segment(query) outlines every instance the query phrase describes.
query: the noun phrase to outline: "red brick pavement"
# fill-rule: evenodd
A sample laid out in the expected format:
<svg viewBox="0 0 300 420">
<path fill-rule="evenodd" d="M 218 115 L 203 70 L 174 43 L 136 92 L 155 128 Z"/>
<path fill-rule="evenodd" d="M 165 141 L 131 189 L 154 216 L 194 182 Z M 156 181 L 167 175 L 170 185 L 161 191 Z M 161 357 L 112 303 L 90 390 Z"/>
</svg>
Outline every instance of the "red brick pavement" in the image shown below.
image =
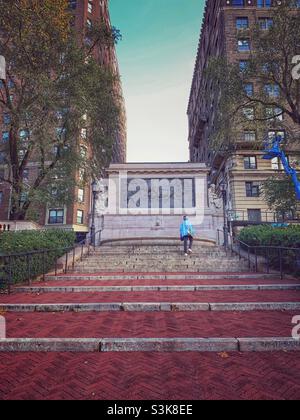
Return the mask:
<svg viewBox="0 0 300 420">
<path fill-rule="evenodd" d="M 300 284 L 300 280 L 294 279 L 288 279 L 282 280 L 274 278 L 265 279 L 261 278 L 255 279 L 251 278 L 245 279 L 198 279 L 184 279 L 180 280 L 166 279 L 149 279 L 145 280 L 141 279 L 129 280 L 121 280 L 123 279 L 113 280 L 64 280 L 64 277 L 58 277 L 61 279 L 56 281 L 34 282 L 31 286 L 39 286 L 43 287 L 50 286 L 101 286 L 116 286 L 120 285 L 125 286 L 162 285 L 164 286 L 169 285 L 235 285 L 246 285 L 290 284 Z"/>
<path fill-rule="evenodd" d="M 174 313 L 165 312 L 157 313 L 128 313 L 124 312 L 100 313 L 9 313 L 5 315 L 7 325 L 7 337 L 12 338 L 80 338 L 139 337 L 143 338 L 148 337 L 183 337 L 220 337 L 224 338 L 233 337 L 291 337 L 292 321 L 293 316 L 299 314 L 292 312 L 285 312 L 273 311 L 264 313 L 258 312 L 204 313 L 200 312 Z"/>
<path fill-rule="evenodd" d="M 11 354 L 1 354 L 0 363 L 0 399 L 25 400 L 87 400 L 130 400 L 151 399 L 158 400 L 167 399 L 174 400 L 245 399 L 249 400 L 270 399 L 300 400 L 300 361 L 298 353 L 279 353 L 253 353 L 220 355 L 215 353 L 170 353 L 74 354 L 45 354 L 41 353 Z"/>
<path fill-rule="evenodd" d="M 32 303 L 36 304 L 43 303 L 90 303 L 113 302 L 202 302 L 206 303 L 231 302 L 296 302 L 300 301 L 300 291 L 238 291 L 217 291 L 209 292 L 205 291 L 197 292 L 182 292 L 119 292 L 85 293 L 59 293 L 35 294 L 28 293 L 24 294 L 2 295 L 0 298 L 0 304 L 10 303 L 21 304 Z"/>
</svg>

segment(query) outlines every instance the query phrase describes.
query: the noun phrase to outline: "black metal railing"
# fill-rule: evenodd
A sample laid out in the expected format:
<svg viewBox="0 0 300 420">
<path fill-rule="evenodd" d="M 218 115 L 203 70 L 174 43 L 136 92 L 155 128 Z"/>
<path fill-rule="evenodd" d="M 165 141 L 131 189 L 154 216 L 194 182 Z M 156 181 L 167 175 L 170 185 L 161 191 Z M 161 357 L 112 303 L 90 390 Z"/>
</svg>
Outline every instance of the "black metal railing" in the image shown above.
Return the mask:
<svg viewBox="0 0 300 420">
<path fill-rule="evenodd" d="M 282 280 L 287 275 L 295 275 L 300 277 L 300 248 L 296 248 L 279 246 L 264 246 L 250 245 L 240 240 L 229 235 L 228 238 L 228 243 L 227 250 L 230 249 L 232 254 L 238 254 L 240 260 L 245 259 L 248 263 L 249 270 L 256 272 L 264 272 L 271 275 L 272 269 L 276 274 L 279 273 Z M 217 230 L 218 245 L 225 246 L 224 235 L 223 230 Z"/>
<path fill-rule="evenodd" d="M 268 246 L 252 246 L 236 238 L 231 244 L 231 250 L 239 255 L 239 258 L 246 258 L 250 270 L 252 269 L 256 272 L 265 272 L 269 275 L 273 269 L 276 273 L 280 272 L 280 278 L 283 280 L 286 275 L 300 275 L 300 248 L 296 248 Z"/>
<path fill-rule="evenodd" d="M 0 290 L 6 291 L 10 294 L 14 285 L 20 278 L 23 283 L 27 282 L 30 286 L 33 279 L 40 276 L 45 282 L 46 275 L 49 271 L 54 270 L 56 276 L 60 267 L 66 275 L 70 267 L 74 270 L 77 256 L 82 262 L 84 255 L 90 255 L 92 249 L 95 250 L 96 246 L 100 245 L 101 241 L 101 235 L 102 231 L 97 231 L 92 235 L 80 242 L 68 247 L 57 248 L 53 249 L 43 249 L 27 252 L 6 254 L 0 253 Z M 62 259 L 62 262 L 59 268 L 59 260 Z"/>
<path fill-rule="evenodd" d="M 285 214 L 283 215 L 279 213 L 268 211 L 261 211 L 256 214 L 252 214 L 247 210 L 227 210 L 228 221 L 234 223 L 245 223 L 243 222 L 254 224 L 269 224 L 284 223 L 296 221 L 300 221 L 300 213 L 290 214 Z"/>
</svg>

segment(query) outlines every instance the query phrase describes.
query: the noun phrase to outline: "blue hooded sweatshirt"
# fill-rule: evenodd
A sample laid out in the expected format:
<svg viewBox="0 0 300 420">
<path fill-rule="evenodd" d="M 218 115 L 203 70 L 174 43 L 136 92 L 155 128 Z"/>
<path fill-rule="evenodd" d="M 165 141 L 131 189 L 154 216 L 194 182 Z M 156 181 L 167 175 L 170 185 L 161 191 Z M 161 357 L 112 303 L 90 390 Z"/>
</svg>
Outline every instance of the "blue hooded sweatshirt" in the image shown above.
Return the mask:
<svg viewBox="0 0 300 420">
<path fill-rule="evenodd" d="M 180 235 L 182 241 L 186 236 L 194 236 L 195 233 L 192 225 L 190 221 L 188 220 L 184 220 L 181 225 L 180 228 Z"/>
</svg>

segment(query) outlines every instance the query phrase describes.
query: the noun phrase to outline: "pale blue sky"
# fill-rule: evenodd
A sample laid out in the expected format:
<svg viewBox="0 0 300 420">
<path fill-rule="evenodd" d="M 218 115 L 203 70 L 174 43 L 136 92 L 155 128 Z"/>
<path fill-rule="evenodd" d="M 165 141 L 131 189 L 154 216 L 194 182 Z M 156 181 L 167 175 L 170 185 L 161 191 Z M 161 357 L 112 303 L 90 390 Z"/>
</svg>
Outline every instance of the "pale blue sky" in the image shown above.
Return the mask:
<svg viewBox="0 0 300 420">
<path fill-rule="evenodd" d="M 143 161 L 147 162 L 154 161 L 168 162 L 188 161 L 188 129 L 186 113 L 204 8 L 204 0 L 110 0 L 110 8 L 112 24 L 120 30 L 124 39 L 117 46 L 117 51 L 126 105 L 128 124 L 128 161 L 133 162 Z"/>
</svg>

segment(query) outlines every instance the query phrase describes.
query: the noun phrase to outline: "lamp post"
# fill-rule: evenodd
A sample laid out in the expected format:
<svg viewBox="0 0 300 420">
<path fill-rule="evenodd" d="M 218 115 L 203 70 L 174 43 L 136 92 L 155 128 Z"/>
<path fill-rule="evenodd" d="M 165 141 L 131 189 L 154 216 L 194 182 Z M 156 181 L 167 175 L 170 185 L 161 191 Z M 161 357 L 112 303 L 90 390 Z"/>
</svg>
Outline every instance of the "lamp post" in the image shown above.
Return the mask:
<svg viewBox="0 0 300 420">
<path fill-rule="evenodd" d="M 0 55 L 0 80 L 6 80 L 6 61 L 4 57 Z"/>
<path fill-rule="evenodd" d="M 228 230 L 226 212 L 226 198 L 227 194 L 225 181 L 220 184 L 220 190 L 222 195 L 223 205 L 223 210 L 224 224 L 223 228 L 224 236 L 224 245 L 227 249 L 228 243 Z"/>
<path fill-rule="evenodd" d="M 94 180 L 92 184 L 92 216 L 91 235 L 91 241 L 94 246 L 95 246 L 96 242 L 95 241 L 95 217 L 96 203 L 98 191 L 98 185 L 96 181 Z"/>
</svg>

